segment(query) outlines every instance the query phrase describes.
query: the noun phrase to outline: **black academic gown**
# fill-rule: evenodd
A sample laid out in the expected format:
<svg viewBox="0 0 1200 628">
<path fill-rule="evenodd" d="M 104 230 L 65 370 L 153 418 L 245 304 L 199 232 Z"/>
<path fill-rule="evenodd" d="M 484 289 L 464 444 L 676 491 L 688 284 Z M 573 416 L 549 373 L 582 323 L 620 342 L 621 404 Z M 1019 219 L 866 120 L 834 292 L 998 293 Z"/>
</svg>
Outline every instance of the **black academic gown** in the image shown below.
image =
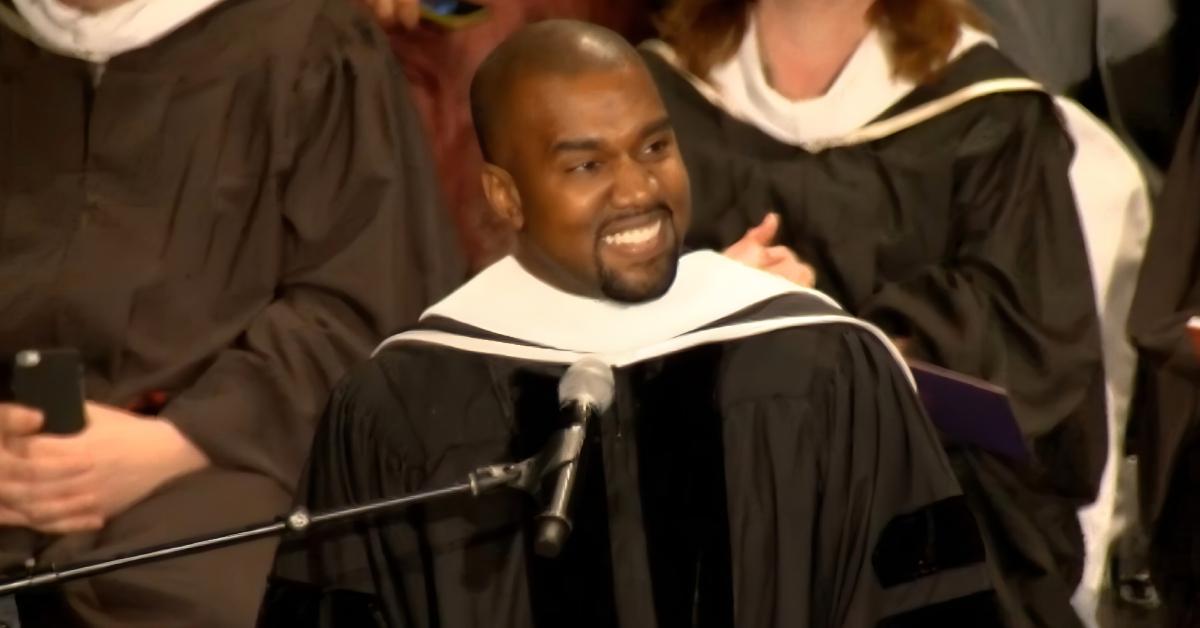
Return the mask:
<svg viewBox="0 0 1200 628">
<path fill-rule="evenodd" d="M 282 550 L 260 626 L 627 626 L 844 626 L 993 625 L 996 615 L 985 573 L 981 541 L 933 429 L 921 410 L 902 368 L 879 337 L 818 298 L 801 293 L 782 296 L 738 313 L 721 325 L 785 316 L 831 316 L 829 321 L 699 345 L 615 368 L 616 401 L 595 425 L 574 511 L 575 528 L 561 557 L 538 558 L 531 551 L 532 520 L 542 506 L 526 494 L 510 490 L 473 500 L 462 498 L 328 529 Z M 299 495 L 310 507 L 323 508 L 461 482 L 475 467 L 532 456 L 560 424 L 555 388 L 564 365 L 403 342 L 387 346 L 340 385 L 325 414 Z M 497 338 L 492 333 L 428 315 L 419 329 L 450 329 L 463 338 Z"/>
<path fill-rule="evenodd" d="M 998 589 L 1012 626 L 1077 626 L 1069 599 L 1080 577 L 1084 548 L 1076 510 L 1093 500 L 1106 457 L 1104 378 L 1097 321 L 1086 250 L 1067 174 L 1073 150 L 1049 96 L 1036 90 L 996 93 L 957 104 L 934 117 L 873 140 L 813 152 L 778 141 L 712 104 L 680 70 L 652 51 L 645 54 L 673 120 L 692 180 L 694 212 L 688 239 L 693 246 L 719 248 L 731 244 L 772 209 L 782 215 L 780 240 L 816 269 L 817 286 L 852 313 L 872 321 L 894 336 L 909 338 L 910 355 L 1005 387 L 1034 454 L 1034 462 L 1020 466 L 975 449 L 951 447 L 951 459 L 983 528 Z M 976 46 L 951 63 L 935 82 L 920 86 L 878 118 L 886 121 L 987 79 L 1022 75 L 991 46 Z"/>
<path fill-rule="evenodd" d="M 1139 462 L 1142 517 L 1152 538 L 1154 576 L 1177 611 L 1190 604 L 1196 614 L 1200 608 L 1200 502 L 1196 497 L 1200 484 L 1200 359 L 1184 327 L 1191 316 L 1200 315 L 1200 204 L 1196 188 L 1200 179 L 1200 96 L 1193 104 L 1164 188 L 1129 321 L 1129 330 L 1139 351 L 1139 372 L 1131 419 Z"/>
</svg>

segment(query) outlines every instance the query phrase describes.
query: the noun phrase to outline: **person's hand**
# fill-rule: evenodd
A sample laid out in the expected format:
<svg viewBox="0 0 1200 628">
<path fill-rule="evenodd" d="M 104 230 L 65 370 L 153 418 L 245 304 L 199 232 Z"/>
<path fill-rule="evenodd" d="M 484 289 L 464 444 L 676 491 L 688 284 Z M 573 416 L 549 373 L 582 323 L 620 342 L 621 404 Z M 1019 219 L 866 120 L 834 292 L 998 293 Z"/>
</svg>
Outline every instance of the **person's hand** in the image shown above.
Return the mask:
<svg viewBox="0 0 1200 628">
<path fill-rule="evenodd" d="M 45 531 L 61 533 L 97 528 L 100 524 L 98 518 L 86 513 L 76 516 L 75 511 L 87 510 L 86 506 L 77 508 L 72 503 L 60 504 L 43 491 L 46 486 L 70 485 L 91 469 L 90 461 L 68 460 L 47 460 L 35 465 L 16 453 L 26 441 L 41 429 L 43 418 L 39 411 L 14 404 L 0 404 L 0 525 L 27 527 L 35 527 L 34 520 L 45 521 Z"/>
<path fill-rule="evenodd" d="M 106 405 L 88 402 L 86 406 L 87 427 L 77 435 L 65 436 L 35 434 L 41 422 L 40 415 L 31 411 L 10 411 L 4 421 L 8 428 L 0 456 L 0 503 L 10 514 L 11 525 L 23 525 L 47 533 L 65 533 L 100 528 L 106 519 L 119 514 L 171 479 L 207 466 L 207 458 L 168 421 L 143 417 Z"/>
<path fill-rule="evenodd" d="M 376 16 L 381 25 L 386 28 L 399 25 L 407 29 L 413 29 L 419 24 L 420 12 L 419 0 L 363 0 Z"/>
<path fill-rule="evenodd" d="M 779 228 L 779 215 L 770 212 L 760 224 L 748 230 L 742 238 L 724 251 L 724 255 L 749 266 L 780 276 L 802 286 L 810 288 L 815 286 L 815 272 L 812 267 L 801 261 L 791 249 L 785 246 L 773 244 Z"/>
</svg>

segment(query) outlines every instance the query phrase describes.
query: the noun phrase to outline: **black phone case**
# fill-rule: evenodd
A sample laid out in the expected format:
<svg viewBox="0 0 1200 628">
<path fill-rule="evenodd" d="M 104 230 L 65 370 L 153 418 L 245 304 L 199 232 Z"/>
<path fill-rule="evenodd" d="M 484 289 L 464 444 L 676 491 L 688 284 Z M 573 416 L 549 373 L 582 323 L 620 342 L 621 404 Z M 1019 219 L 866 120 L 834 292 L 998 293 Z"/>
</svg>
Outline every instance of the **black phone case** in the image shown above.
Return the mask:
<svg viewBox="0 0 1200 628">
<path fill-rule="evenodd" d="M 17 353 L 13 360 L 11 386 L 15 403 L 42 410 L 44 417 L 42 433 L 61 434 L 74 434 L 84 429 L 84 399 L 82 387 L 82 364 L 77 351 L 65 349 L 49 350 L 28 350 Z"/>
</svg>

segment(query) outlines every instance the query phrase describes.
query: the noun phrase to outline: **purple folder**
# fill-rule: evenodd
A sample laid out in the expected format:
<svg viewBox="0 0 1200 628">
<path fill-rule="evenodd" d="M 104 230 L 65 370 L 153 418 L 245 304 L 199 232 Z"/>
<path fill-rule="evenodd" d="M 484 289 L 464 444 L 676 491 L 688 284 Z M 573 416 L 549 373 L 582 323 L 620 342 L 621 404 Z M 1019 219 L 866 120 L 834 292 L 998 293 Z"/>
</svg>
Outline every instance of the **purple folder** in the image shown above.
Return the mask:
<svg viewBox="0 0 1200 628">
<path fill-rule="evenodd" d="M 917 361 L 908 361 L 909 366 L 915 379 L 920 397 L 931 420 L 948 441 L 959 444 L 973 445 L 1019 461 L 1027 461 L 1030 454 L 1019 428 L 1006 392 L 1001 388 L 985 381 L 946 369 Z"/>
</svg>

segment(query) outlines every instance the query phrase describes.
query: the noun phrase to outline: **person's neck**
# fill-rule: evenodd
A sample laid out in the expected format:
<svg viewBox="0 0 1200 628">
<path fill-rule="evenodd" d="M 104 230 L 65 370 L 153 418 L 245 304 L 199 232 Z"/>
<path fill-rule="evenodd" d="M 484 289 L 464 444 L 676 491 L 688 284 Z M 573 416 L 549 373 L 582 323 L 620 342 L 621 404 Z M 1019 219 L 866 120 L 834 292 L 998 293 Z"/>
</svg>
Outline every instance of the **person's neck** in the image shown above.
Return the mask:
<svg viewBox="0 0 1200 628">
<path fill-rule="evenodd" d="M 799 100 L 819 97 L 828 91 L 871 28 L 867 17 L 874 0 L 760 0 L 754 14 L 761 57 L 771 86 L 785 98 Z"/>
</svg>

